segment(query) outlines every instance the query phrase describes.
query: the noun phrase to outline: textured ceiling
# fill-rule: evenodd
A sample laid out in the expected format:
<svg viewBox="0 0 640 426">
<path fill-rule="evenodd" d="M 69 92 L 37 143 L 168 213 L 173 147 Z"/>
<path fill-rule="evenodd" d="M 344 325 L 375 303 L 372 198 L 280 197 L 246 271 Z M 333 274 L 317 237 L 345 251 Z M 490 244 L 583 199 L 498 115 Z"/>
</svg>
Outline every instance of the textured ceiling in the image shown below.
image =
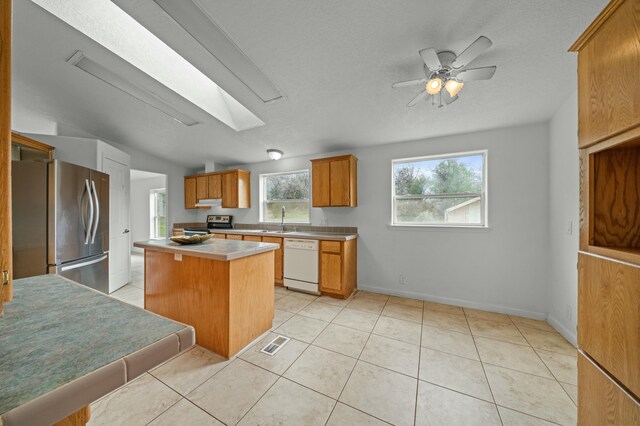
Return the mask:
<svg viewBox="0 0 640 426">
<path fill-rule="evenodd" d="M 262 119 L 267 126 L 237 133 L 212 118 L 192 127 L 183 126 L 158 111 L 77 70 L 65 62 L 77 49 L 117 69 L 125 69 L 130 65 L 28 0 L 14 3 L 14 78 L 13 101 L 18 111 L 29 110 L 54 121 L 74 126 L 96 136 L 141 149 L 190 167 L 199 167 L 207 161 L 229 164 L 267 160 L 266 148 L 283 149 L 286 157 L 438 136 L 547 120 L 575 88 L 575 57 L 566 50 L 606 4 L 607 0 L 462 0 L 451 2 L 424 0 L 322 0 L 246 0 L 228 1 L 200 0 L 220 26 L 287 97 L 266 105 L 211 56 L 151 0 L 113 0 L 120 6 Z M 439 110 L 424 102 L 411 109 L 404 106 L 417 92 L 413 89 L 391 89 L 392 82 L 422 77 L 419 49 L 430 47 L 459 53 L 481 34 L 491 38 L 495 45 L 476 61 L 473 66 L 498 65 L 494 79 L 466 84 L 457 102 Z"/>
</svg>

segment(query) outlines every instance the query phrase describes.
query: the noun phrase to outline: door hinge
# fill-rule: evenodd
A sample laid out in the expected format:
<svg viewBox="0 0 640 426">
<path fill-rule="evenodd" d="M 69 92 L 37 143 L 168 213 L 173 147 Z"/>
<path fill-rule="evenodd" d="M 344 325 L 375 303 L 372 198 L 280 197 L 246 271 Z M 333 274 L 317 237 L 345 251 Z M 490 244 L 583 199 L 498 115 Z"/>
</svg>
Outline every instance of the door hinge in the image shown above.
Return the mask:
<svg viewBox="0 0 640 426">
<path fill-rule="evenodd" d="M 3 272 L 2 270 L 2 285 L 8 285 L 10 280 L 10 275 L 8 270 L 4 270 Z"/>
</svg>

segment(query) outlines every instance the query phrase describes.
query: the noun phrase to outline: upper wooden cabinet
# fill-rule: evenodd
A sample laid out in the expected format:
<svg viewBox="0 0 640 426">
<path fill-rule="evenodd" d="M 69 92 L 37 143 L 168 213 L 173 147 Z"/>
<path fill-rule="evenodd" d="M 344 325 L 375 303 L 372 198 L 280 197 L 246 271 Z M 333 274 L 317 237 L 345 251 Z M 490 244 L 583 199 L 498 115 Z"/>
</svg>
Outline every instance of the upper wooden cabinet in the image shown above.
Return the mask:
<svg viewBox="0 0 640 426">
<path fill-rule="evenodd" d="M 197 203 L 197 178 L 194 176 L 186 176 L 184 179 L 184 189 L 185 209 L 194 209 L 199 208 L 194 205 Z"/>
<path fill-rule="evenodd" d="M 200 199 L 222 199 L 222 208 L 250 208 L 250 172 L 238 169 L 220 172 L 188 176 L 184 177 L 185 193 L 185 209 L 191 209 L 202 208 L 206 209 L 211 207 L 197 207 L 196 204 Z"/>
<path fill-rule="evenodd" d="M 222 176 L 219 174 L 208 175 L 208 199 L 222 199 Z"/>
<path fill-rule="evenodd" d="M 579 146 L 583 148 L 610 138 L 618 138 L 627 139 L 640 136 L 640 68 L 640 8 L 637 0 L 613 0 L 569 50 L 578 52 L 578 76 Z"/>
<path fill-rule="evenodd" d="M 357 207 L 357 158 L 352 155 L 342 156 L 311 160 L 312 164 L 312 207 Z"/>
<path fill-rule="evenodd" d="M 222 173 L 222 208 L 251 208 L 250 197 L 250 172 L 242 170 L 235 170 Z"/>
</svg>

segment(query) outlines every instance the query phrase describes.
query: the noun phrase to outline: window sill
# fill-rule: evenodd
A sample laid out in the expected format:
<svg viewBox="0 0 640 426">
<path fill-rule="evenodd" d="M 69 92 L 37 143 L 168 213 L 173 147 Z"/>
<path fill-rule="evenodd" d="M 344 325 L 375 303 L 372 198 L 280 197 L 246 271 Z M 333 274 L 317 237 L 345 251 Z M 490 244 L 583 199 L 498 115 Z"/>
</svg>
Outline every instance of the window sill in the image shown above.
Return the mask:
<svg viewBox="0 0 640 426">
<path fill-rule="evenodd" d="M 413 230 L 411 231 L 420 230 L 448 230 L 446 229 L 459 230 L 466 229 L 474 231 L 490 231 L 493 229 L 489 226 L 479 225 L 467 225 L 469 226 L 461 225 L 405 225 L 387 224 L 387 227 L 392 230 Z"/>
</svg>

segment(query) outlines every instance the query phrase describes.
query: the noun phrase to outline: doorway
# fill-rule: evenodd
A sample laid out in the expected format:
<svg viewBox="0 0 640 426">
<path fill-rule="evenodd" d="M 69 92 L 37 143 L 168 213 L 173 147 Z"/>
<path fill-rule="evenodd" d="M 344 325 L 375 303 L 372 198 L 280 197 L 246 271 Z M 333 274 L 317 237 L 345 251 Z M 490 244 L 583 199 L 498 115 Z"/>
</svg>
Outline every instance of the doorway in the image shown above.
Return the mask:
<svg viewBox="0 0 640 426">
<path fill-rule="evenodd" d="M 128 284 L 117 291 L 112 296 L 130 304 L 143 307 L 144 299 L 144 261 L 143 250 L 133 247 L 133 242 L 154 239 L 163 239 L 168 237 L 167 203 L 169 195 L 167 191 L 167 174 L 131 169 L 130 174 L 130 186 L 131 236 L 128 251 L 131 262 L 131 278 Z"/>
</svg>

